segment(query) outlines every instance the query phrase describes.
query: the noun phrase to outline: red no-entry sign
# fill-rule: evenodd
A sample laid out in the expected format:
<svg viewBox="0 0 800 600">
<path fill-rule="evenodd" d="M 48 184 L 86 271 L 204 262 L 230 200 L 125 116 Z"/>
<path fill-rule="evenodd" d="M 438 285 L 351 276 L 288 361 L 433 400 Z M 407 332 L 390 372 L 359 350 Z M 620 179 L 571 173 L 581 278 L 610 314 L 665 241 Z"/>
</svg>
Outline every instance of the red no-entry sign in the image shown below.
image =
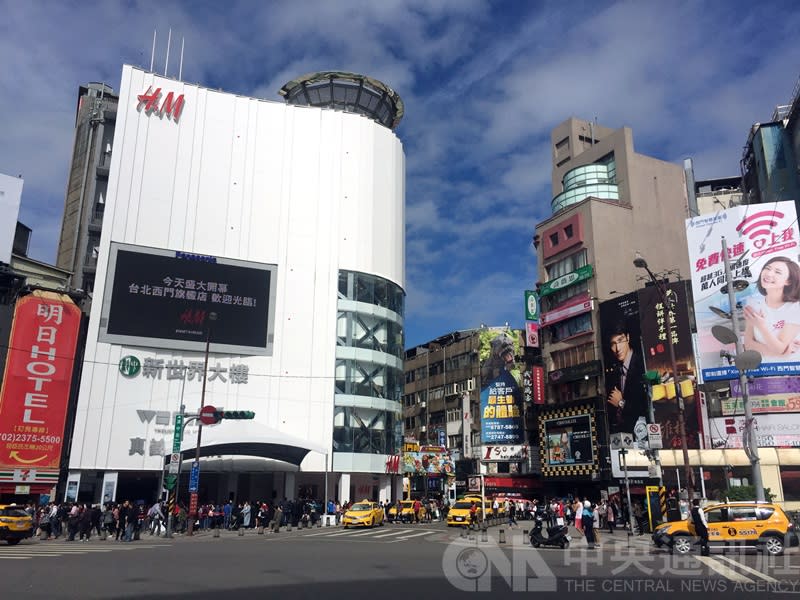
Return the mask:
<svg viewBox="0 0 800 600">
<path fill-rule="evenodd" d="M 216 424 L 219 420 L 217 416 L 217 408 L 211 405 L 206 405 L 200 409 L 199 418 L 202 423 L 207 425 Z"/>
</svg>

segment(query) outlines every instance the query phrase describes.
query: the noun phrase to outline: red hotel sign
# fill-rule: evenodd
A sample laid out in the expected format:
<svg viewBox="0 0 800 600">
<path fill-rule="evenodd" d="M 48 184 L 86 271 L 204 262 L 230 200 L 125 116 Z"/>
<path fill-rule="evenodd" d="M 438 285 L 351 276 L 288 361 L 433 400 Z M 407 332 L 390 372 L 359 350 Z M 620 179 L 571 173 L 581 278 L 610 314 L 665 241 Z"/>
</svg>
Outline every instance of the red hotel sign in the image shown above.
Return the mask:
<svg viewBox="0 0 800 600">
<path fill-rule="evenodd" d="M 80 327 L 81 312 L 69 297 L 49 292 L 35 292 L 17 301 L 10 340 L 10 345 L 0 397 L 0 467 L 20 469 L 59 469 L 66 415 L 72 378 L 76 345 Z"/>
<path fill-rule="evenodd" d="M 184 106 L 184 94 L 175 97 L 174 92 L 169 92 L 161 103 L 160 101 L 161 93 L 161 88 L 152 89 L 151 85 L 145 93 L 137 96 L 138 101 L 137 110 L 142 110 L 148 115 L 155 114 L 161 117 L 165 115 L 172 118 L 173 121 L 177 122 Z"/>
</svg>

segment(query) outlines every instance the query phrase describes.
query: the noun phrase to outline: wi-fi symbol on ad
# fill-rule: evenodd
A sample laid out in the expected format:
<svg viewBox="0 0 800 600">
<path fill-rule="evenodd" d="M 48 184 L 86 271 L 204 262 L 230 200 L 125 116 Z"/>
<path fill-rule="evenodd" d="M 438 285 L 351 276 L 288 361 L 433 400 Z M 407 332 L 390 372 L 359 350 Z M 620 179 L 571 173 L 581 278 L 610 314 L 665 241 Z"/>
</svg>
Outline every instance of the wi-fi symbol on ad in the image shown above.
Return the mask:
<svg viewBox="0 0 800 600">
<path fill-rule="evenodd" d="M 754 214 L 744 219 L 736 228 L 741 235 L 745 235 L 752 239 L 764 235 L 770 235 L 770 229 L 778 226 L 778 219 L 782 219 L 785 215 L 781 212 L 774 210 L 770 211 L 762 211 Z"/>
</svg>

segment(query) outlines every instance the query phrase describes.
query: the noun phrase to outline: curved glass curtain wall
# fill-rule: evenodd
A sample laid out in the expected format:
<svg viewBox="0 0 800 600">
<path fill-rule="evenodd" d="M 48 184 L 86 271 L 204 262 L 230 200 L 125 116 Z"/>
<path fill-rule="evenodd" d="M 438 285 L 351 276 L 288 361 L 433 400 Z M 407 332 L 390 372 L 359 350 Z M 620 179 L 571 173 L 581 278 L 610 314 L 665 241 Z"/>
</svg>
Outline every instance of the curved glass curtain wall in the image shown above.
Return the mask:
<svg viewBox="0 0 800 600">
<path fill-rule="evenodd" d="M 404 336 L 403 328 L 404 294 L 402 288 L 383 278 L 358 272 L 340 271 L 339 280 L 337 326 L 337 349 L 335 379 L 333 451 L 338 452 L 380 454 L 396 454 L 402 445 L 403 425 L 402 415 Z"/>
<path fill-rule="evenodd" d="M 555 197 L 551 203 L 552 212 L 555 213 L 571 205 L 582 201 L 589 196 L 612 200 L 619 200 L 619 191 L 616 182 L 616 170 L 615 161 L 612 160 L 605 164 L 592 164 L 578 167 L 567 172 L 562 179 L 564 191 Z"/>
</svg>

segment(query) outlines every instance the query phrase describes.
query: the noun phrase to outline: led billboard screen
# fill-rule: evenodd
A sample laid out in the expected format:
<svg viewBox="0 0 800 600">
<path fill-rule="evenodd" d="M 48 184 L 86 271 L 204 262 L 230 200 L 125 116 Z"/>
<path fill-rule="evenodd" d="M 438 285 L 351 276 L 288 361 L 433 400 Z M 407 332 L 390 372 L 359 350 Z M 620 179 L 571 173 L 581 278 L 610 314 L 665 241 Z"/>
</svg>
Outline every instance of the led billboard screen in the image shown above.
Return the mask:
<svg viewBox="0 0 800 600">
<path fill-rule="evenodd" d="M 212 351 L 241 354 L 271 355 L 273 340 L 276 266 L 226 258 L 191 254 L 178 251 L 112 243 L 105 289 L 99 339 L 104 342 L 171 349 L 203 351 L 209 331 Z"/>
</svg>

